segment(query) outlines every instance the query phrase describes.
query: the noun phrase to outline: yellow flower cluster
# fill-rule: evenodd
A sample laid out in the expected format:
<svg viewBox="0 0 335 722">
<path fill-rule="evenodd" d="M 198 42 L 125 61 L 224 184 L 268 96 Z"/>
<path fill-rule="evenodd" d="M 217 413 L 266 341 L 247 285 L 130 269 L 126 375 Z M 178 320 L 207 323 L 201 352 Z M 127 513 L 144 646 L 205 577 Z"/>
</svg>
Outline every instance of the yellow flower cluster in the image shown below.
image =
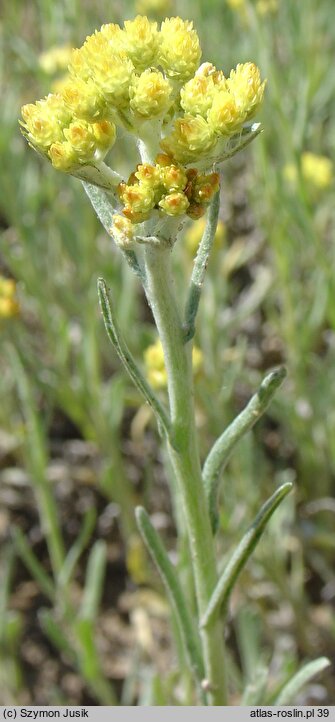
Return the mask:
<svg viewBox="0 0 335 722">
<path fill-rule="evenodd" d="M 147 379 L 154 389 L 164 389 L 167 385 L 167 374 L 164 362 L 163 348 L 159 339 L 147 348 L 144 353 L 144 360 L 146 371 Z M 192 362 L 194 375 L 198 374 L 202 368 L 203 364 L 203 355 L 201 350 L 194 345 L 192 352 Z"/>
<path fill-rule="evenodd" d="M 193 256 L 194 256 L 197 251 L 206 226 L 206 219 L 201 218 L 190 225 L 185 234 L 185 245 L 188 252 Z M 213 248 L 216 249 L 222 248 L 226 237 L 226 229 L 224 223 L 219 219 L 214 238 Z"/>
<path fill-rule="evenodd" d="M 72 172 L 81 165 L 86 165 L 103 158 L 114 143 L 116 135 L 115 125 L 108 120 L 97 119 L 94 123 L 85 119 L 85 114 L 81 113 L 80 118 L 73 115 L 63 95 L 49 95 L 45 99 L 23 106 L 22 111 L 23 121 L 22 125 L 24 134 L 31 145 L 49 158 L 56 169 L 66 172 Z M 84 103 L 79 99 L 82 108 Z"/>
<path fill-rule="evenodd" d="M 200 218 L 205 212 L 206 208 L 219 188 L 219 177 L 218 173 L 202 174 L 193 168 L 187 169 L 174 162 L 170 155 L 160 154 L 156 158 L 155 165 L 145 164 L 139 164 L 135 172 L 130 175 L 128 183 L 120 182 L 118 189 L 119 196 L 123 206 L 123 214 L 132 224 L 140 223 L 148 219 L 153 209 L 157 209 L 170 216 L 178 216 L 186 214 L 192 218 Z M 121 232 L 129 238 L 129 231 L 118 220 Z"/>
<path fill-rule="evenodd" d="M 141 137 L 141 127 L 146 127 L 146 137 L 159 134 L 161 149 L 179 163 L 186 165 L 200 162 L 202 167 L 210 167 L 217 157 L 222 157 L 222 144 L 241 130 L 243 124 L 253 117 L 262 101 L 265 83 L 261 82 L 259 70 L 253 63 L 240 64 L 227 78 L 210 63 L 199 65 L 201 50 L 198 36 L 191 22 L 175 17 L 165 19 L 159 28 L 157 23 L 139 15 L 133 21 L 125 21 L 123 28 L 113 23 L 103 25 L 100 30 L 87 37 L 83 45 L 71 52 L 68 81 L 62 82 L 58 92 L 22 108 L 22 131 L 34 148 L 48 157 L 57 169 L 74 173 L 79 166 L 99 163 L 114 143 L 117 125 Z M 153 122 L 155 127 L 147 128 Z"/>
<path fill-rule="evenodd" d="M 19 304 L 16 297 L 16 285 L 14 280 L 10 279 L 0 276 L 0 317 L 5 319 L 13 317 L 19 313 Z"/>
<path fill-rule="evenodd" d="M 197 162 L 207 155 L 215 159 L 215 154 L 219 155 L 221 144 L 240 131 L 244 123 L 250 120 L 256 113 L 262 101 L 266 82 L 261 82 L 260 73 L 257 66 L 250 62 L 243 64 L 238 64 L 235 70 L 232 70 L 228 79 L 210 63 L 205 63 L 200 66 L 194 77 L 189 80 L 180 91 L 180 102 L 185 114 L 175 120 L 172 132 L 165 137 L 161 143 L 163 150 L 172 156 L 179 162 L 185 164 Z"/>
<path fill-rule="evenodd" d="M 329 187 L 333 181 L 333 166 L 332 162 L 329 158 L 309 152 L 304 152 L 301 156 L 301 171 L 302 177 L 310 186 L 316 190 L 323 190 Z M 295 165 L 290 163 L 285 166 L 283 173 L 286 180 L 290 183 L 294 185 L 297 183 L 298 175 L 297 169 Z"/>
</svg>

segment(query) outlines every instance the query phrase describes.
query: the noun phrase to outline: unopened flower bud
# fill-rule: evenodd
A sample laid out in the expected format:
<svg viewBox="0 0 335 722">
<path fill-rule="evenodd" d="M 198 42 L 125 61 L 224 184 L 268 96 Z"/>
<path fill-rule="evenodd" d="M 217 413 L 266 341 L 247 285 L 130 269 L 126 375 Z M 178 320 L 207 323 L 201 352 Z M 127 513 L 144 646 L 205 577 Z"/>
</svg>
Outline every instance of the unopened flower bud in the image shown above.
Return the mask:
<svg viewBox="0 0 335 722">
<path fill-rule="evenodd" d="M 162 198 L 158 205 L 167 215 L 176 216 L 183 215 L 187 211 L 189 204 L 187 197 L 183 193 L 179 192 L 175 192 L 167 195 Z"/>
</svg>

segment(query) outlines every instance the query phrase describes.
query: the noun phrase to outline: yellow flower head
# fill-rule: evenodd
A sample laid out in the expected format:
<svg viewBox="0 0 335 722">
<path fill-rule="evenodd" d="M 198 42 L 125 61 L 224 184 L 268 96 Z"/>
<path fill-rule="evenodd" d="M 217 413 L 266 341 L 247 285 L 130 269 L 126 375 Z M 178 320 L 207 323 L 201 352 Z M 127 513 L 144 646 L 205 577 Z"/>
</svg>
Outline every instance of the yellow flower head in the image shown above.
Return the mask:
<svg viewBox="0 0 335 722">
<path fill-rule="evenodd" d="M 187 114 L 200 115 L 205 119 L 208 112 L 212 105 L 215 96 L 218 90 L 218 86 L 224 89 L 225 85 L 225 80 L 223 74 L 216 71 L 208 74 L 200 73 L 201 67 L 192 79 L 185 84 L 181 90 L 180 94 L 182 107 Z M 208 64 L 203 64 L 207 66 Z"/>
<path fill-rule="evenodd" d="M 198 160 L 199 156 L 206 155 L 213 147 L 216 141 L 216 138 L 212 129 L 205 119 L 200 116 L 185 115 L 175 121 L 174 128 L 171 134 L 166 137 L 161 143 L 162 149 L 169 154 L 179 162 L 185 164 Z"/>
<path fill-rule="evenodd" d="M 160 340 L 158 339 L 153 345 L 148 346 L 144 353 L 144 362 L 146 370 L 146 374 L 149 382 L 154 389 L 164 389 L 167 385 L 167 375 L 164 360 L 163 348 Z M 192 359 L 193 371 L 195 375 L 199 373 L 203 365 L 203 355 L 200 349 L 194 346 L 192 352 Z"/>
<path fill-rule="evenodd" d="M 159 35 L 156 22 L 152 22 L 145 16 L 138 15 L 133 21 L 125 21 L 124 26 L 124 48 L 127 55 L 131 60 L 136 70 L 140 72 L 153 66 L 157 66 L 157 55 L 159 43 Z"/>
<path fill-rule="evenodd" d="M 92 124 L 93 133 L 95 138 L 97 148 L 102 151 L 106 151 L 110 149 L 114 144 L 116 137 L 116 129 L 115 124 L 107 120 L 101 120 L 103 121 L 96 122 Z"/>
<path fill-rule="evenodd" d="M 93 121 L 101 119 L 105 117 L 107 112 L 106 102 L 104 97 L 93 80 L 89 79 L 85 81 L 78 77 L 69 80 L 62 91 L 62 97 L 66 106 L 73 116 L 79 118 Z"/>
<path fill-rule="evenodd" d="M 194 183 L 192 197 L 194 201 L 199 204 L 204 204 L 208 205 L 211 201 L 213 197 L 219 189 L 220 185 L 220 177 L 218 173 L 210 173 L 212 174 L 202 175 L 202 174 L 197 177 Z"/>
<path fill-rule="evenodd" d="M 254 63 L 249 62 L 244 64 L 238 64 L 235 70 L 231 71 L 227 84 L 230 92 L 233 97 L 237 107 L 247 120 L 253 117 L 261 104 L 263 98 L 266 80 L 262 84 L 259 69 Z"/>
<path fill-rule="evenodd" d="M 48 155 L 54 168 L 61 171 L 66 172 L 71 172 L 75 170 L 79 166 L 78 156 L 75 150 L 72 145 L 69 141 L 64 141 L 62 142 L 56 142 L 52 144 L 49 150 Z"/>
<path fill-rule="evenodd" d="M 147 218 L 150 211 L 154 208 L 155 202 L 155 196 L 154 191 L 149 184 L 139 183 L 129 184 L 121 183 L 118 188 L 120 199 L 124 205 L 123 214 L 134 223 L 141 222 Z"/>
<path fill-rule="evenodd" d="M 134 71 L 134 67 L 130 59 L 122 52 L 118 53 L 114 53 L 109 50 L 104 54 L 93 56 L 90 62 L 90 69 L 94 83 L 108 104 L 117 109 L 127 107 L 129 103 L 129 89 L 131 84 Z"/>
<path fill-rule="evenodd" d="M 164 114 L 171 104 L 170 98 L 172 90 L 170 82 L 165 78 L 161 72 L 147 69 L 139 76 L 134 76 L 132 85 L 130 89 L 130 107 L 133 112 L 144 118 L 155 117 Z"/>
<path fill-rule="evenodd" d="M 188 181 L 187 173 L 183 167 L 174 164 L 170 161 L 169 165 L 160 166 L 160 178 L 161 182 L 165 189 L 169 193 L 176 191 L 181 191 L 185 189 L 187 185 Z"/>
<path fill-rule="evenodd" d="M 167 215 L 173 216 L 177 216 L 185 214 L 190 204 L 188 199 L 186 195 L 182 192 L 174 192 L 164 196 L 158 205 Z"/>
<path fill-rule="evenodd" d="M 23 124 L 22 122 L 23 131 L 29 142 L 35 147 L 44 152 L 48 150 L 53 142 L 58 141 L 63 139 L 63 130 L 69 121 L 71 117 L 62 97 L 58 95 L 49 95 L 43 100 L 38 101 L 34 104 L 30 104 L 23 106 L 22 110 Z"/>
<path fill-rule="evenodd" d="M 214 99 L 212 105 L 208 113 L 208 123 L 213 132 L 223 135 L 227 135 L 231 134 L 239 129 L 245 120 L 246 116 L 237 106 L 234 96 L 228 91 L 218 92 Z"/>
<path fill-rule="evenodd" d="M 66 139 L 70 143 L 78 158 L 84 163 L 92 159 L 96 148 L 96 144 L 92 125 L 82 120 L 78 120 L 71 123 L 68 129 L 64 129 L 64 135 Z"/>
<path fill-rule="evenodd" d="M 191 77 L 192 77 L 198 66 L 201 55 L 201 51 L 199 39 L 192 22 L 184 21 L 178 17 L 166 19 L 162 24 L 160 35 L 159 62 L 169 77 L 174 77 L 183 83 Z"/>
</svg>

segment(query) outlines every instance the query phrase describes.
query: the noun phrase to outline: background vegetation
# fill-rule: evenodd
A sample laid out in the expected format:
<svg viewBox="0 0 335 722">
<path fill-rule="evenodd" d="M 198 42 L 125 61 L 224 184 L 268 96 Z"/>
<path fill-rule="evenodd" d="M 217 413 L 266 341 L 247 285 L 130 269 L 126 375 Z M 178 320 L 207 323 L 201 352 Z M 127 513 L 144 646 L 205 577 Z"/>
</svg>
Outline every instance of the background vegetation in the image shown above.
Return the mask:
<svg viewBox="0 0 335 722">
<path fill-rule="evenodd" d="M 159 582 L 136 533 L 133 510 L 138 501 L 145 504 L 176 558 L 174 527 L 178 522 L 178 509 L 172 510 L 153 420 L 108 344 L 97 309 L 96 278 L 104 275 L 118 301 L 118 316 L 134 355 L 141 360 L 148 345 L 156 340 L 151 318 L 137 284 L 95 217 L 79 181 L 57 173 L 28 148 L 17 127 L 20 106 L 45 94 L 63 71 L 46 67 L 40 55 L 54 46 L 77 45 L 104 22 L 120 22 L 136 13 L 133 3 L 35 0 L 4 0 L 1 30 L 1 83 L 0 276 L 15 279 L 16 291 L 0 282 L 0 520 L 2 581 L 0 595 L 0 704 L 191 704 L 186 665 L 172 640 L 169 615 Z M 255 61 L 268 81 L 262 117 L 264 131 L 251 148 L 223 167 L 222 217 L 226 231 L 210 263 L 195 343 L 203 352 L 203 366 L 196 379 L 198 422 L 203 453 L 255 390 L 267 369 L 284 362 L 289 376 L 263 421 L 241 442 L 226 470 L 222 497 L 219 542 L 222 559 L 264 501 L 282 481 L 295 480 L 296 490 L 276 513 L 257 552 L 242 577 L 232 601 L 229 637 L 231 703 L 269 703 L 298 666 L 322 654 L 334 659 L 335 631 L 334 513 L 335 433 L 335 308 L 334 181 L 332 166 L 315 157 L 334 158 L 335 100 L 333 0 L 279 0 L 275 3 L 252 0 L 177 0 L 171 12 L 194 20 L 202 41 L 203 57 L 228 72 L 238 62 Z M 332 669 L 303 691 L 296 703 L 335 704 Z M 175 250 L 176 277 L 183 293 L 183 275 L 190 272 L 193 252 L 186 237 Z M 112 160 L 127 175 L 133 150 L 123 144 Z M 180 573 L 188 574 L 179 548 Z M 241 691 L 248 682 L 248 696 L 241 700 Z"/>
</svg>

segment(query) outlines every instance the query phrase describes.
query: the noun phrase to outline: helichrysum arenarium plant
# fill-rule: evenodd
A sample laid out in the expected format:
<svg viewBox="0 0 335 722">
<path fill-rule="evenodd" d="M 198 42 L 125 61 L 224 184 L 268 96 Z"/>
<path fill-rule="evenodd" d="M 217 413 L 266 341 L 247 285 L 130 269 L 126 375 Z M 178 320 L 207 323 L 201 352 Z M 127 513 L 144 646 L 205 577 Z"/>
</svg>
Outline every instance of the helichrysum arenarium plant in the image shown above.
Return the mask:
<svg viewBox="0 0 335 722">
<path fill-rule="evenodd" d="M 100 303 L 107 332 L 122 362 L 155 414 L 175 477 L 174 491 L 180 500 L 189 546 L 197 608 L 196 620 L 189 609 L 189 595 L 182 582 L 145 510 L 137 507 L 136 514 L 139 529 L 160 573 L 179 625 L 180 635 L 193 673 L 197 698 L 202 704 L 223 705 L 227 703 L 227 674 L 222 625 L 232 589 L 274 510 L 291 489 L 291 483 L 284 483 L 264 505 L 222 573 L 218 575 L 215 540 L 218 523 L 217 503 L 221 473 L 237 441 L 257 421 L 286 375 L 283 369 L 276 370 L 267 377 L 249 404 L 215 442 L 202 467 L 199 455 L 193 400 L 192 346 L 198 307 L 208 259 L 214 240 L 220 205 L 220 164 L 247 145 L 261 130 L 252 120 L 262 103 L 265 84 L 257 67 L 251 62 L 240 64 L 227 77 L 208 62 L 202 62 L 199 38 L 191 22 L 175 17 L 166 19 L 159 27 L 142 15 L 123 25 L 105 24 L 71 54 L 68 79 L 59 92 L 22 108 L 22 130 L 29 143 L 57 169 L 81 179 L 98 216 L 141 281 L 157 327 L 159 342 L 155 350 L 164 384 L 154 383 L 150 368 L 147 379 L 130 353 L 117 322 L 117 315 L 103 279 L 98 282 Z M 199 219 L 208 209 L 208 218 L 195 260 L 184 305 L 175 289 L 171 268 L 171 252 L 188 218 Z M 139 161 L 125 180 L 113 166 L 113 148 L 120 132 L 137 142 Z M 293 679 L 286 701 L 302 682 L 301 676 L 295 686 Z M 167 398 L 156 394 L 166 383 Z M 304 671 L 304 682 L 316 670 Z M 148 353 L 147 366 L 153 363 Z"/>
</svg>

